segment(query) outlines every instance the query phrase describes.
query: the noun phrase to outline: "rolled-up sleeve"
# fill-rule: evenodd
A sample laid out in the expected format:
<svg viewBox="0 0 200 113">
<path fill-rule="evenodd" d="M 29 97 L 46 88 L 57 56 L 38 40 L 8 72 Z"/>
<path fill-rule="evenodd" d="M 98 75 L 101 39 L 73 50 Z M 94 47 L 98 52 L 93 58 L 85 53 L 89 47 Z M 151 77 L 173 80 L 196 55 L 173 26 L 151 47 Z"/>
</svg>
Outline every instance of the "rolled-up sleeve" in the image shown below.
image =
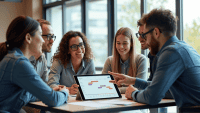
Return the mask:
<svg viewBox="0 0 200 113">
<path fill-rule="evenodd" d="M 52 88 L 53 88 L 60 84 L 59 82 L 60 78 L 60 75 L 63 67 L 61 63 L 57 60 L 54 60 L 52 65 L 50 69 L 49 76 L 48 85 Z"/>
<path fill-rule="evenodd" d="M 19 86 L 20 87 L 24 89 L 32 94 L 46 104 L 46 105 L 51 106 L 59 106 L 66 102 L 68 98 L 68 93 L 64 91 L 55 91 L 46 84 L 36 72 L 32 65 L 27 61 L 23 60 L 15 64 L 16 65 L 14 69 L 13 68 L 13 73 L 15 73 L 13 77 L 13 82 Z M 32 99 L 31 100 L 32 102 Z"/>
<path fill-rule="evenodd" d="M 158 104 L 165 95 L 165 94 L 176 80 L 181 74 L 182 73 L 184 69 L 184 65 L 179 53 L 173 49 L 167 49 L 169 50 L 164 50 L 162 54 L 158 58 L 157 67 L 152 81 L 146 89 L 138 91 L 133 92 L 132 94 L 133 100 L 143 103 L 148 103 L 146 104 L 154 105 Z M 147 83 L 146 85 L 148 85 Z"/>
</svg>

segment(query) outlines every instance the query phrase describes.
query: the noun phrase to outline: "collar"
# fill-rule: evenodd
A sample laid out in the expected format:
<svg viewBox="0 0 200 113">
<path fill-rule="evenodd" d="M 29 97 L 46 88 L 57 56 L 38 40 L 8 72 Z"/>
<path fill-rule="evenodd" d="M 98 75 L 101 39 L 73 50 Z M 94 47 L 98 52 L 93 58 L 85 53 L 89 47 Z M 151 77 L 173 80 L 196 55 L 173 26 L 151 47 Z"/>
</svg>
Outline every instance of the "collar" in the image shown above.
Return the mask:
<svg viewBox="0 0 200 113">
<path fill-rule="evenodd" d="M 149 52 L 148 57 L 150 59 L 154 58 L 154 56 L 150 54 L 152 53 Z"/>
<path fill-rule="evenodd" d="M 128 65 L 130 61 L 130 56 L 124 63 L 123 62 L 120 57 L 120 63 L 122 66 L 122 64 Z"/>
<path fill-rule="evenodd" d="M 171 44 L 172 42 L 176 42 L 180 40 L 175 36 L 172 36 L 171 38 L 167 40 L 165 44 L 164 44 L 160 50 L 156 55 L 158 57 L 163 49 L 167 46 Z"/>
<path fill-rule="evenodd" d="M 69 64 L 68 62 L 66 69 L 67 68 L 72 68 L 73 66 L 70 58 Z M 81 66 L 85 68 L 85 62 L 82 58 L 82 61 Z"/>
</svg>

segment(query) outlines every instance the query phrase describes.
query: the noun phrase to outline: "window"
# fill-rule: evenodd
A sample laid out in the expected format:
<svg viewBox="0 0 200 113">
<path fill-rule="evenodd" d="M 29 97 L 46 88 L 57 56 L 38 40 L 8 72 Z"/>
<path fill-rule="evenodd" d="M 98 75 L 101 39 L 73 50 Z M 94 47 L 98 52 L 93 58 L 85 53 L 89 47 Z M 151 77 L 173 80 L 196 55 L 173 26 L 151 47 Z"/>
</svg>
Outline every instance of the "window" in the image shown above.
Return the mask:
<svg viewBox="0 0 200 113">
<path fill-rule="evenodd" d="M 107 21 L 107 0 L 101 0 L 97 1 L 89 1 L 88 13 L 89 25 L 89 31 L 87 37 L 89 39 L 91 47 L 95 57 L 94 62 L 95 66 L 98 67 L 103 67 L 106 60 L 108 56 L 108 46 L 107 38 L 108 34 Z M 99 72 L 97 73 L 102 73 L 100 72 Z M 110 46 L 112 46 L 111 44 Z"/>
<path fill-rule="evenodd" d="M 66 23 L 63 24 L 66 26 L 66 31 L 65 33 L 71 30 L 76 31 L 82 32 L 81 31 L 81 11 L 80 0 L 74 0 L 71 2 L 67 2 L 65 3 L 66 7 Z"/>
<path fill-rule="evenodd" d="M 152 9 L 157 8 L 161 8 L 168 9 L 172 11 L 175 17 L 175 0 L 147 0 L 147 13 L 149 13 Z"/>
<path fill-rule="evenodd" d="M 199 8 L 200 10 L 199 5 L 200 1 L 198 0 L 183 0 L 183 24 L 184 32 L 183 30 L 184 35 L 183 37 L 184 41 L 190 45 L 200 54 L 200 44 L 199 46 L 200 42 L 200 14 L 194 11 L 198 11 Z"/>
<path fill-rule="evenodd" d="M 46 0 L 46 4 L 58 1 L 62 1 L 60 0 Z"/>
<path fill-rule="evenodd" d="M 139 32 L 138 31 L 137 25 L 137 21 L 139 20 L 141 16 L 140 9 L 140 0 L 117 0 L 117 30 L 121 28 L 122 27 L 128 27 L 133 30 L 132 31 L 135 39 L 136 48 L 136 52 L 139 53 L 141 53 L 141 45 L 137 38 L 136 39 L 135 33 Z"/>
<path fill-rule="evenodd" d="M 46 20 L 48 20 L 50 22 L 54 32 L 54 34 L 56 37 L 56 39 L 53 44 L 51 53 L 49 53 L 51 54 L 46 56 L 49 57 L 49 60 L 47 60 L 47 64 L 50 65 L 50 60 L 52 55 L 53 56 L 56 51 L 61 39 L 62 39 L 62 8 L 61 6 L 57 6 L 52 8 L 47 9 L 46 14 L 46 18 L 47 16 Z"/>
</svg>

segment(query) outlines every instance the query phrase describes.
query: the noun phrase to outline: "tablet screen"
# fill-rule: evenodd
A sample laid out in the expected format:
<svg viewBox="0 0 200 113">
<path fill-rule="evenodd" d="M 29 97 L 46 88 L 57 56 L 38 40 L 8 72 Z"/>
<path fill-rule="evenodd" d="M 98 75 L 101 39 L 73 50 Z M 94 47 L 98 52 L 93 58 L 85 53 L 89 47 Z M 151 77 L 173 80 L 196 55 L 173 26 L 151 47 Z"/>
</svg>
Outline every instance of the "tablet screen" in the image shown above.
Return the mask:
<svg viewBox="0 0 200 113">
<path fill-rule="evenodd" d="M 114 80 L 112 75 L 108 74 L 101 74 L 99 75 L 78 75 L 74 76 L 76 82 L 79 86 L 79 91 L 81 96 L 83 100 L 89 100 L 100 99 L 117 98 L 121 98 L 121 95 L 118 88 L 116 84 L 110 83 L 109 82 L 110 80 Z"/>
</svg>

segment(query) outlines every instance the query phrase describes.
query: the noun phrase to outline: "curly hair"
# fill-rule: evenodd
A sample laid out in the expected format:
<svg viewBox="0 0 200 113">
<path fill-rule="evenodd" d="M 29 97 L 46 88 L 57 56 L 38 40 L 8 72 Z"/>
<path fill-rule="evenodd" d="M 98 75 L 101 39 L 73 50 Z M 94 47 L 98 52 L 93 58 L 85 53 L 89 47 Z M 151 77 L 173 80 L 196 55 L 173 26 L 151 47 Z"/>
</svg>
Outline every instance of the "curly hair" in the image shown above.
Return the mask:
<svg viewBox="0 0 200 113">
<path fill-rule="evenodd" d="M 174 17 L 172 12 L 170 10 L 166 9 L 159 8 L 161 9 L 154 9 L 149 13 L 147 14 L 146 21 L 146 28 L 147 28 L 151 29 L 156 27 L 160 29 L 163 33 L 163 35 L 167 37 L 170 36 L 170 37 L 174 35 L 175 35 L 177 28 L 177 22 L 178 18 L 176 16 L 176 18 Z"/>
<path fill-rule="evenodd" d="M 146 23 L 147 15 L 148 14 L 143 14 L 141 18 L 137 21 L 137 27 L 142 26 Z"/>
<path fill-rule="evenodd" d="M 55 60 L 60 60 L 61 62 L 64 66 L 65 67 L 67 66 L 67 62 L 68 64 L 71 58 L 71 56 L 69 53 L 68 55 L 69 51 L 69 40 L 74 37 L 79 36 L 80 36 L 83 41 L 85 47 L 85 51 L 84 58 L 82 59 L 86 59 L 88 61 L 93 58 L 93 53 L 88 41 L 88 40 L 84 34 L 80 32 L 76 31 L 70 31 L 66 33 L 63 37 L 60 43 L 58 48 L 57 48 L 56 52 L 51 60 L 53 62 Z"/>
</svg>

